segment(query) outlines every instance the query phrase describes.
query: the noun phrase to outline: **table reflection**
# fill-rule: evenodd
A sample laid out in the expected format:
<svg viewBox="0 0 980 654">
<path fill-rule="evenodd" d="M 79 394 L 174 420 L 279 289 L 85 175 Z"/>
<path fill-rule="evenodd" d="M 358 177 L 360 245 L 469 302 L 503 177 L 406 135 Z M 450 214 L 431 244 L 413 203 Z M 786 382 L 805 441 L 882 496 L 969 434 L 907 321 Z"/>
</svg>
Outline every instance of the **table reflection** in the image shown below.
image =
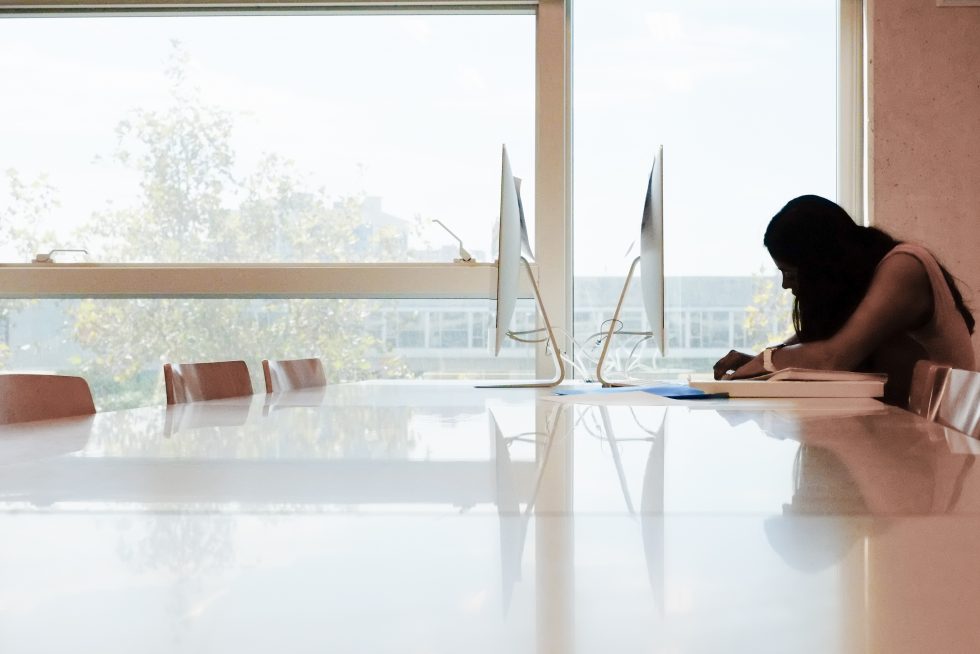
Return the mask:
<svg viewBox="0 0 980 654">
<path fill-rule="evenodd" d="M 424 640 L 432 651 L 449 651 L 469 639 L 471 651 L 798 651 L 907 651 L 924 633 L 948 652 L 967 651 L 979 631 L 972 618 L 980 605 L 980 579 L 961 565 L 980 544 L 980 491 L 972 453 L 953 434 L 890 408 L 777 405 L 589 406 L 548 402 L 531 393 L 411 387 L 402 396 L 385 385 L 137 410 L 0 429 L 1 614 L 4 651 L 18 651 L 15 636 L 80 615 L 96 627 L 81 640 L 94 651 L 127 651 L 97 635 L 112 632 L 106 615 L 127 616 L 174 651 L 195 651 L 215 642 L 258 651 L 265 632 L 255 616 L 274 615 L 288 649 L 305 637 L 329 650 L 339 641 L 317 640 L 325 632 L 380 652 Z M 8 613 L 31 596 L 44 612 Z M 95 596 L 109 613 L 84 611 Z M 933 635 L 930 623 L 949 630 Z"/>
<path fill-rule="evenodd" d="M 157 506 L 189 503 L 217 508 L 224 504 L 264 511 L 338 507 L 448 506 L 463 511 L 489 505 L 504 513 L 520 513 L 516 507 L 529 505 L 538 480 L 539 442 L 548 443 L 547 431 L 558 408 L 545 403 L 540 419 L 534 401 L 517 403 L 477 397 L 465 404 L 449 397 L 446 404 L 430 400 L 420 406 L 376 401 L 372 394 L 364 402 L 323 402 L 329 397 L 321 393 L 318 406 L 303 401 L 283 402 L 283 397 L 259 397 L 103 413 L 92 417 L 0 428 L 0 497 L 3 501 L 48 506 L 92 503 Z"/>
</svg>

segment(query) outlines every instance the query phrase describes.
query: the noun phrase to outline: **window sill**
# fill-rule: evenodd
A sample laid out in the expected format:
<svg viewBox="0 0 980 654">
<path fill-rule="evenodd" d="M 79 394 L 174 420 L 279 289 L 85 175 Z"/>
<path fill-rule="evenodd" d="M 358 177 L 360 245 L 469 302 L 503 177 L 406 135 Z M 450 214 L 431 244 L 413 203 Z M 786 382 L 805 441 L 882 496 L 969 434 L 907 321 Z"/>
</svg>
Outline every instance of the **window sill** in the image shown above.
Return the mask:
<svg viewBox="0 0 980 654">
<path fill-rule="evenodd" d="M 0 264 L 0 298 L 148 298 L 171 297 L 232 298 L 428 298 L 435 299 L 496 298 L 496 264 L 485 263 L 467 264 L 445 263 L 347 264 L 65 264 Z M 534 295 L 526 276 L 521 276 L 520 296 L 530 298 Z"/>
</svg>

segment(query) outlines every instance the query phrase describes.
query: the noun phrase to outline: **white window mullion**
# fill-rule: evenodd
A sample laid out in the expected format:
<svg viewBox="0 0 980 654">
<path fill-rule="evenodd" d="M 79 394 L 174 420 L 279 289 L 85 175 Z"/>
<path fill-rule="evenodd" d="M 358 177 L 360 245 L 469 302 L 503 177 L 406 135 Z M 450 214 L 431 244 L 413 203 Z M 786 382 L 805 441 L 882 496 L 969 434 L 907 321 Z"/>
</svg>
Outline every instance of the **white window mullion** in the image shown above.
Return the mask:
<svg viewBox="0 0 980 654">
<path fill-rule="evenodd" d="M 852 217 L 858 224 L 865 224 L 864 178 L 864 0 L 839 0 L 838 21 L 838 89 L 837 108 L 838 112 L 837 129 L 838 151 L 837 189 L 837 201 Z"/>
<path fill-rule="evenodd" d="M 538 279 L 545 306 L 552 324 L 559 332 L 572 330 L 572 217 L 571 184 L 572 167 L 571 50 L 571 0 L 540 0 L 538 4 L 536 50 L 536 195 L 535 248 L 540 270 Z M 541 378 L 552 375 L 552 364 L 541 345 L 537 358 L 537 373 Z"/>
<path fill-rule="evenodd" d="M 492 264 L 429 264 L 388 264 L 0 264 L 0 298 L 149 297 L 233 297 L 358 298 L 493 299 L 496 291 L 496 267 Z M 518 294 L 523 298 L 534 297 L 529 280 L 522 279 Z"/>
</svg>

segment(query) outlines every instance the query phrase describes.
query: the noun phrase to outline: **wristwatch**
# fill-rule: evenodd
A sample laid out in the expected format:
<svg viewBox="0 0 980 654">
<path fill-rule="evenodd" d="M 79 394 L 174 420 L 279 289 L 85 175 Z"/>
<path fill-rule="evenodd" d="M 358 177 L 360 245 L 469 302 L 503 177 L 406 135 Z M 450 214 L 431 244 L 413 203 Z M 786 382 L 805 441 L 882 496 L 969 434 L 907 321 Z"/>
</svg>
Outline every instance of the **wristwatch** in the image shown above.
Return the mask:
<svg viewBox="0 0 980 654">
<path fill-rule="evenodd" d="M 763 368 L 768 372 L 776 372 L 777 370 L 773 362 L 773 352 L 787 345 L 784 343 L 773 346 L 766 347 L 763 352 Z"/>
</svg>

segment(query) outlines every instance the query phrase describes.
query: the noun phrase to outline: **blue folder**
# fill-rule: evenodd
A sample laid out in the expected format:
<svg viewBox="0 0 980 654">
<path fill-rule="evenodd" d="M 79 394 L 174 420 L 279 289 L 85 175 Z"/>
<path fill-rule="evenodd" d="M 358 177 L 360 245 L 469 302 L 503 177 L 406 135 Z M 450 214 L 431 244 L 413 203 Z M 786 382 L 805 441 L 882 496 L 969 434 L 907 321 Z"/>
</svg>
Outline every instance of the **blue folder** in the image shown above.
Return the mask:
<svg viewBox="0 0 980 654">
<path fill-rule="evenodd" d="M 685 384 L 662 384 L 651 386 L 638 386 L 604 387 L 595 386 L 562 388 L 556 390 L 555 395 L 599 394 L 630 392 L 644 392 L 671 399 L 691 399 L 689 400 L 727 398 L 729 393 L 707 393 L 699 389 L 693 388 Z"/>
</svg>

